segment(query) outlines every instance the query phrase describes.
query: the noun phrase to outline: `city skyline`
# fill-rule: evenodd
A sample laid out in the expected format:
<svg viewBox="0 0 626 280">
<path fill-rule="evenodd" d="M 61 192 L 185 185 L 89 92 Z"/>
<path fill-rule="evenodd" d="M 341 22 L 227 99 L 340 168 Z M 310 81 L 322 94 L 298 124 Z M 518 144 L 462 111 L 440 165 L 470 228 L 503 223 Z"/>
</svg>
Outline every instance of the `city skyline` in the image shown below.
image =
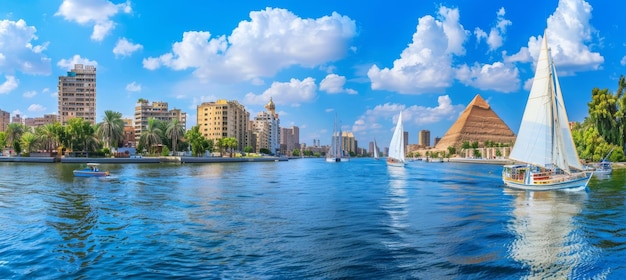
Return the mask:
<svg viewBox="0 0 626 280">
<path fill-rule="evenodd" d="M 546 30 L 560 77 L 570 121 L 583 121 L 593 86 L 614 91 L 626 64 L 626 46 L 619 14 L 626 4 L 570 0 L 515 3 L 484 2 L 478 7 L 466 1 L 434 1 L 426 3 L 370 3 L 322 1 L 293 3 L 273 0 L 262 4 L 235 1 L 224 3 L 191 2 L 184 6 L 162 1 L 66 1 L 7 2 L 0 7 L 0 109 L 26 118 L 58 113 L 57 82 L 76 64 L 95 65 L 98 70 L 96 122 L 100 122 L 106 110 L 118 111 L 132 119 L 135 102 L 140 98 L 163 102 L 188 113 L 187 129 L 195 124 L 198 104 L 222 99 L 239 101 L 254 117 L 272 97 L 283 127 L 297 126 L 300 130 L 300 142 L 310 146 L 318 138 L 323 146 L 330 144 L 334 115 L 342 122 L 342 131 L 350 131 L 363 145 L 376 138 L 380 148 L 387 146 L 399 111 L 403 110 L 404 125 L 414 143 L 420 130 L 430 130 L 430 140 L 441 138 L 476 94 L 482 95 L 502 120 L 517 134 L 534 69 L 538 42 Z"/>
</svg>

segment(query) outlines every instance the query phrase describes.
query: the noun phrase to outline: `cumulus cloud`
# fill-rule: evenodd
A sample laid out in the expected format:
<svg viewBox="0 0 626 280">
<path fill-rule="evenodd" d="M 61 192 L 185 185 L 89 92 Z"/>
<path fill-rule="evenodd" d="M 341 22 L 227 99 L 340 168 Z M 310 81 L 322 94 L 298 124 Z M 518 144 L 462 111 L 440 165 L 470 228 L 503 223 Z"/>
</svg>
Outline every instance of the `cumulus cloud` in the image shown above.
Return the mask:
<svg viewBox="0 0 626 280">
<path fill-rule="evenodd" d="M 320 90 L 333 94 L 339 93 L 358 94 L 355 90 L 348 88 L 344 88 L 346 80 L 345 76 L 340 76 L 336 74 L 329 74 L 324 78 L 320 84 Z"/>
<path fill-rule="evenodd" d="M 436 123 L 445 119 L 453 119 L 458 117 L 459 113 L 463 111 L 465 107 L 464 105 L 453 105 L 451 100 L 448 95 L 438 96 L 438 105 L 435 107 L 427 107 L 415 105 L 407 107 L 407 106 L 400 104 L 389 103 L 378 105 L 372 109 L 367 110 L 364 114 L 357 119 L 352 127 L 352 131 L 356 133 L 358 132 L 385 129 L 383 130 L 392 129 L 397 122 L 398 114 L 401 110 L 403 115 L 403 120 L 405 124 L 412 123 L 418 125 L 422 125 Z M 393 119 L 392 123 L 388 122 Z"/>
<path fill-rule="evenodd" d="M 27 98 L 31 98 L 37 95 L 37 92 L 33 90 L 31 91 L 27 91 L 23 93 L 23 97 Z"/>
<path fill-rule="evenodd" d="M 48 47 L 48 42 L 38 45 L 34 45 L 34 41 L 39 38 L 35 35 L 37 29 L 32 26 L 28 26 L 24 20 L 21 19 L 17 21 L 0 20 L 0 73 L 12 73 L 19 71 L 27 74 L 44 75 L 50 74 L 51 70 L 50 59 L 41 53 Z"/>
<path fill-rule="evenodd" d="M 315 19 L 302 19 L 286 9 L 267 8 L 263 10 L 250 12 L 250 21 L 241 21 L 228 37 L 223 35 L 214 37 L 208 31 L 194 31 L 184 32 L 182 40 L 173 44 L 172 51 L 157 57 L 148 57 L 143 60 L 144 68 L 153 70 L 163 66 L 176 70 L 192 68 L 196 77 L 205 80 L 246 80 L 253 81 L 260 77 L 270 77 L 282 69 L 292 66 L 312 67 L 340 59 L 347 54 L 349 41 L 356 35 L 356 26 L 354 21 L 337 13 Z"/>
<path fill-rule="evenodd" d="M 117 42 L 115 48 L 114 46 L 113 53 L 114 53 L 116 57 L 124 57 L 132 55 L 134 52 L 139 50 L 143 48 L 144 47 L 140 44 L 134 44 L 126 39 L 127 38 L 120 38 Z"/>
<path fill-rule="evenodd" d="M 624 66 L 625 64 L 626 66 L 626 56 L 622 57 L 622 58 L 620 62 L 620 64 Z"/>
<path fill-rule="evenodd" d="M 506 33 L 506 28 L 513 23 L 504 17 L 505 15 L 505 9 L 502 7 L 497 13 L 497 18 L 496 25 L 490 29 L 489 34 L 477 27 L 474 32 L 478 40 L 485 39 L 489 47 L 489 50 L 492 51 L 497 49 L 503 45 L 504 36 Z"/>
<path fill-rule="evenodd" d="M 12 91 L 16 88 L 18 87 L 19 81 L 13 76 L 5 76 L 5 81 L 1 84 L 0 85 L 0 94 L 3 94 L 8 93 Z"/>
<path fill-rule="evenodd" d="M 142 90 L 142 86 L 141 84 L 137 84 L 134 80 L 133 82 L 126 85 L 126 91 L 133 92 L 140 92 Z"/>
<path fill-rule="evenodd" d="M 417 94 L 434 91 L 441 91 L 453 83 L 454 71 L 452 64 L 452 55 L 465 55 L 463 44 L 469 34 L 459 22 L 460 15 L 458 9 L 451 9 L 441 6 L 438 12 L 439 20 L 429 15 L 420 18 L 414 34 L 412 43 L 402 51 L 400 58 L 395 60 L 391 69 L 387 68 L 380 69 L 377 65 L 372 65 L 367 74 L 371 81 L 371 88 L 377 90 L 388 90 L 406 94 Z"/>
<path fill-rule="evenodd" d="M 272 98 L 275 104 L 281 105 L 289 105 L 297 108 L 302 103 L 309 102 L 315 99 L 317 87 L 313 78 L 309 77 L 302 80 L 292 79 L 287 83 L 276 82 L 272 83 L 271 87 L 266 90 L 260 95 L 256 95 L 252 93 L 248 93 L 244 98 L 244 102 L 247 104 L 265 104 Z"/>
<path fill-rule="evenodd" d="M 46 110 L 46 108 L 39 104 L 31 104 L 28 108 L 27 110 L 30 112 L 42 112 Z"/>
<path fill-rule="evenodd" d="M 470 67 L 466 65 L 461 66 L 457 69 L 456 78 L 464 84 L 470 86 L 483 90 L 493 90 L 507 93 L 515 91 L 519 89 L 520 85 L 519 70 L 513 65 L 508 65 L 501 62 L 494 62 L 496 63 L 480 65 L 476 64 Z"/>
<path fill-rule="evenodd" d="M 97 67 L 98 62 L 90 60 L 86 58 L 83 58 L 79 55 L 74 55 L 72 58 L 68 59 L 61 59 L 57 64 L 58 67 L 68 70 L 68 71 L 74 68 L 75 64 L 92 65 Z"/>
<path fill-rule="evenodd" d="M 97 41 L 101 41 L 114 29 L 116 24 L 110 19 L 120 12 L 127 13 L 133 12 L 129 1 L 119 4 L 115 4 L 110 1 L 104 0 L 64 0 L 55 14 L 57 16 L 61 16 L 66 20 L 73 21 L 82 25 L 93 25 L 93 31 L 91 37 L 92 40 Z"/>
<path fill-rule="evenodd" d="M 563 75 L 571 75 L 576 72 L 592 70 L 597 70 L 604 61 L 604 57 L 597 52 L 593 52 L 586 44 L 592 41 L 593 28 L 590 24 L 592 6 L 587 2 L 583 0 L 560 0 L 554 13 L 548 17 L 546 34 L 548 39 L 548 44 L 551 49 L 551 54 L 559 72 Z M 506 58 L 510 61 L 536 62 L 538 56 L 543 35 L 529 37 L 528 47 L 522 47 L 518 53 L 512 56 Z"/>
</svg>

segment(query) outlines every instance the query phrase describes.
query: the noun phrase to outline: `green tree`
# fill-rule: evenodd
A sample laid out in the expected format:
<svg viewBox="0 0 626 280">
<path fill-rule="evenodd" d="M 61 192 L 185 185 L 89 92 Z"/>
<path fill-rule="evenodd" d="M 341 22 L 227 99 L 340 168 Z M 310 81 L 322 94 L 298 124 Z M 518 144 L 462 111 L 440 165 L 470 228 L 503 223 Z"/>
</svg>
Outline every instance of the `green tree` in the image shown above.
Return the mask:
<svg viewBox="0 0 626 280">
<path fill-rule="evenodd" d="M 165 131 L 166 136 L 170 139 L 171 139 L 172 147 L 172 151 L 176 152 L 177 150 L 178 152 L 177 145 L 177 141 L 181 139 L 184 135 L 185 131 L 184 132 L 184 128 L 178 119 L 172 119 L 171 121 L 167 123 L 167 127 Z"/>
<path fill-rule="evenodd" d="M 37 141 L 42 148 L 50 152 L 54 150 L 58 147 L 59 143 L 59 137 L 58 133 L 62 128 L 59 122 L 55 122 L 50 124 L 46 124 L 35 128 L 35 133 Z"/>
<path fill-rule="evenodd" d="M 163 146 L 161 153 L 161 156 L 169 156 L 170 151 L 168 147 L 167 146 Z"/>
<path fill-rule="evenodd" d="M 6 132 L 2 131 L 0 131 L 0 154 L 7 145 L 7 137 Z"/>
<path fill-rule="evenodd" d="M 98 150 L 98 141 L 95 135 L 95 129 L 89 121 L 84 120 L 81 118 L 70 118 L 66 127 L 68 135 L 71 135 L 71 144 L 72 150 L 93 151 Z"/>
<path fill-rule="evenodd" d="M 206 150 L 209 145 L 209 141 L 206 140 L 202 135 L 199 130 L 199 126 L 194 126 L 189 130 L 185 133 L 185 137 L 190 145 L 192 150 L 192 154 L 195 156 L 201 156 Z M 211 142 L 210 140 L 211 144 L 212 146 L 212 140 Z"/>
<path fill-rule="evenodd" d="M 140 145 L 148 149 L 150 154 L 154 154 L 154 146 L 162 143 L 161 135 L 162 133 L 161 129 L 157 127 L 158 123 L 155 118 L 149 118 L 148 123 L 147 129 L 141 133 L 140 140 Z"/>
<path fill-rule="evenodd" d="M 447 147 L 448 153 L 450 156 L 456 154 L 456 148 L 452 146 L 449 146 Z"/>
<path fill-rule="evenodd" d="M 28 128 L 20 123 L 10 123 L 7 128 L 6 133 L 7 134 L 6 139 L 7 143 L 14 149 L 15 153 L 19 154 L 21 152 L 20 141 L 21 137 L 24 132 L 28 130 Z"/>
<path fill-rule="evenodd" d="M 247 154 L 251 153 L 253 151 L 253 147 L 249 145 L 244 148 L 244 152 Z"/>
<path fill-rule="evenodd" d="M 238 145 L 238 143 L 236 139 L 237 138 L 231 137 L 225 137 L 227 138 L 222 138 L 222 145 L 227 148 L 229 149 L 230 157 L 234 157 L 233 156 L 234 147 L 235 149 Z"/>
<path fill-rule="evenodd" d="M 119 142 L 123 139 L 123 135 L 124 123 L 122 119 L 122 113 L 106 110 L 102 122 L 98 124 L 97 131 L 97 135 L 105 142 L 105 147 L 112 148 L 117 148 Z"/>
<path fill-rule="evenodd" d="M 294 149 L 292 152 L 292 156 L 297 157 L 301 156 L 300 155 L 300 150 L 298 149 Z"/>
<path fill-rule="evenodd" d="M 225 147 L 224 139 L 222 138 L 220 138 L 215 141 L 214 142 L 215 147 L 217 148 L 220 154 L 220 157 L 223 157 L 223 150 Z"/>
<path fill-rule="evenodd" d="M 27 154 L 30 154 L 37 143 L 36 140 L 37 140 L 36 135 L 30 132 L 26 132 L 21 136 L 20 141 L 21 146 Z"/>
</svg>

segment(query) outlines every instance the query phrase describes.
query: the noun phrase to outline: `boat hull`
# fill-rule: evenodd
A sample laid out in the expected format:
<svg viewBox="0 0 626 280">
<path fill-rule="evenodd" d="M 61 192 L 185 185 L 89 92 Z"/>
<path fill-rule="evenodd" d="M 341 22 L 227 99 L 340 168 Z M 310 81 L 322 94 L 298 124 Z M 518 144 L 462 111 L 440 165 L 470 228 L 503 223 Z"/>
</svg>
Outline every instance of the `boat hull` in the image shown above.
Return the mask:
<svg viewBox="0 0 626 280">
<path fill-rule="evenodd" d="M 586 173 L 585 176 L 563 181 L 556 183 L 547 183 L 543 184 L 539 183 L 533 183 L 527 184 L 523 182 L 511 180 L 503 177 L 504 184 L 508 187 L 516 189 L 537 191 L 550 190 L 567 189 L 586 188 L 591 177 L 592 177 L 592 173 Z"/>
<path fill-rule="evenodd" d="M 111 174 L 107 171 L 97 171 L 99 172 L 90 171 L 74 170 L 73 173 L 75 177 L 103 177 L 108 176 Z"/>
</svg>

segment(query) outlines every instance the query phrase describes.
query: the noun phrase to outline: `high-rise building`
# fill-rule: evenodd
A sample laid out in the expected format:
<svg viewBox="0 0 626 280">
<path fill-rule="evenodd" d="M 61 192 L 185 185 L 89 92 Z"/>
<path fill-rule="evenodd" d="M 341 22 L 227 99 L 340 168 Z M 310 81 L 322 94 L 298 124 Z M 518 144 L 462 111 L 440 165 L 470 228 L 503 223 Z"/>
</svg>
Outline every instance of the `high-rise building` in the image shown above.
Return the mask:
<svg viewBox="0 0 626 280">
<path fill-rule="evenodd" d="M 197 123 L 200 132 L 206 139 L 216 141 L 223 138 L 232 137 L 236 139 L 238 145 L 236 150 L 243 151 L 245 147 L 251 143 L 249 131 L 249 113 L 244 106 L 236 101 L 218 100 L 215 102 L 205 102 L 197 106 Z"/>
<path fill-rule="evenodd" d="M 275 105 L 270 97 L 270 101 L 265 106 L 267 111 L 263 112 L 259 112 L 253 121 L 253 127 L 256 138 L 257 145 L 255 149 L 257 153 L 263 148 L 269 150 L 271 154 L 276 154 L 280 152 L 280 122 L 278 114 L 275 113 Z"/>
<path fill-rule="evenodd" d="M 15 115 L 11 118 L 11 120 L 12 118 L 11 123 L 15 123 L 24 124 L 23 118 L 22 118 L 20 114 L 17 114 Z"/>
<path fill-rule="evenodd" d="M 179 109 L 168 110 L 168 102 L 157 102 L 157 101 L 150 103 L 147 99 L 140 98 L 136 104 L 134 116 L 135 117 L 134 124 L 134 129 L 135 141 L 138 142 L 141 136 L 142 132 L 148 128 L 149 119 L 153 118 L 160 121 L 169 122 L 174 119 L 178 120 L 180 125 L 184 128 L 186 127 L 186 114 Z"/>
<path fill-rule="evenodd" d="M 2 110 L 0 110 L 0 131 L 6 131 L 10 122 L 10 113 Z"/>
<path fill-rule="evenodd" d="M 430 147 L 430 131 L 428 130 L 420 130 L 418 135 L 419 141 L 418 139 L 418 144 L 424 147 Z"/>
<path fill-rule="evenodd" d="M 404 131 L 403 134 L 403 138 L 405 150 L 406 152 L 406 148 L 409 144 L 409 133 L 408 131 Z"/>
<path fill-rule="evenodd" d="M 59 76 L 58 87 L 58 113 L 61 124 L 66 124 L 69 119 L 77 117 L 81 118 L 94 124 L 96 123 L 96 67 L 92 65 L 75 64 L 74 68 L 67 72 L 67 76 Z"/>
<path fill-rule="evenodd" d="M 347 153 L 351 152 L 355 154 L 357 153 L 357 141 L 355 138 L 353 133 L 351 132 L 342 131 L 342 139 L 341 137 L 342 143 L 342 150 L 346 152 Z"/>
<path fill-rule="evenodd" d="M 290 127 L 292 128 L 280 128 L 280 136 L 281 154 L 291 155 L 292 151 L 295 149 L 301 149 L 299 141 L 299 127 L 295 126 Z"/>
</svg>

